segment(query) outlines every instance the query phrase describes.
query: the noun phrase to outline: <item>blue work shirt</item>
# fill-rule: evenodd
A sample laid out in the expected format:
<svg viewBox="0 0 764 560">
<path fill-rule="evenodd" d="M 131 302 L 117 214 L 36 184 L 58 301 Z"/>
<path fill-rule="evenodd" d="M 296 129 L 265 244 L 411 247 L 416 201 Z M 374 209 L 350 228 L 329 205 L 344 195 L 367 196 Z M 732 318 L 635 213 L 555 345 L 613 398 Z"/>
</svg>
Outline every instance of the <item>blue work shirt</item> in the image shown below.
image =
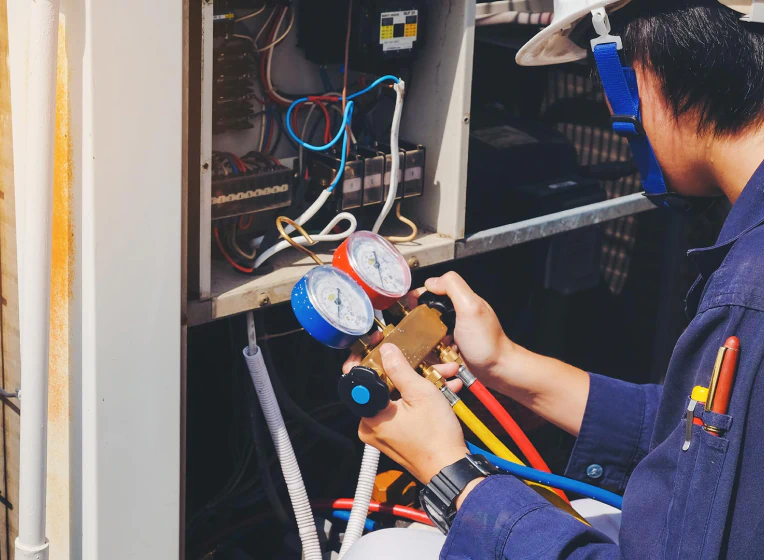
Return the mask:
<svg viewBox="0 0 764 560">
<path fill-rule="evenodd" d="M 489 476 L 469 494 L 458 513 L 440 556 L 441 560 L 536 559 L 558 558 L 615 559 L 763 559 L 764 555 L 764 377 L 764 291 L 764 163 L 752 177 L 732 209 L 714 246 L 688 252 L 701 274 L 687 296 L 687 309 L 692 320 L 676 345 L 663 386 L 632 384 L 593 374 L 583 423 L 565 475 L 624 494 L 619 545 L 551 505 L 517 478 L 501 475 Z M 740 360 L 727 416 L 706 412 L 700 404 L 695 415 L 722 429 L 723 436 L 716 437 L 693 424 L 690 449 L 682 451 L 686 428 L 685 413 L 693 386 L 708 386 L 718 350 L 732 334 L 741 342 Z"/>
</svg>

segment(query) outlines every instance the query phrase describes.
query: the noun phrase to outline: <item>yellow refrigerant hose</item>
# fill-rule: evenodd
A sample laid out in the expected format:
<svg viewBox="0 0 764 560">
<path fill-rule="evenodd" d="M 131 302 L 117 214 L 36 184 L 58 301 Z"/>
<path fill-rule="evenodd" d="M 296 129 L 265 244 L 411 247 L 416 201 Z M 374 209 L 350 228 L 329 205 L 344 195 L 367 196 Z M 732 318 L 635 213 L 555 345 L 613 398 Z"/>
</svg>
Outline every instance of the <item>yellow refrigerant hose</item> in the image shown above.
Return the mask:
<svg viewBox="0 0 764 560">
<path fill-rule="evenodd" d="M 467 427 L 477 437 L 487 446 L 490 451 L 500 458 L 524 466 L 524 463 L 501 442 L 487 427 L 466 405 L 462 400 L 458 399 L 452 405 L 453 410 L 457 416 Z M 582 517 L 556 493 L 549 487 L 530 481 L 524 481 L 534 490 L 558 508 L 570 514 L 580 521 L 588 525 L 587 521 Z"/>
</svg>

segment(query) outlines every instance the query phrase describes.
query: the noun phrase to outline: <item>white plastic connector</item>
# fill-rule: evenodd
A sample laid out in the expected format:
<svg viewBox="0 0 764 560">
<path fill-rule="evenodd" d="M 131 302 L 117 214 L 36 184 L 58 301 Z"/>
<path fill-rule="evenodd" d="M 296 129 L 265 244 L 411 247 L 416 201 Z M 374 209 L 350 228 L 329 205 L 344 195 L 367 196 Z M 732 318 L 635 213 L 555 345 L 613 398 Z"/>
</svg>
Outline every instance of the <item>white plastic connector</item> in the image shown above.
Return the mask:
<svg viewBox="0 0 764 560">
<path fill-rule="evenodd" d="M 752 14 L 741 17 L 741 21 L 753 23 L 764 23 L 764 0 L 752 0 L 751 13 Z"/>
<path fill-rule="evenodd" d="M 599 37 L 592 39 L 591 44 L 592 50 L 597 45 L 602 44 L 615 43 L 618 50 L 622 50 L 623 46 L 621 36 L 610 35 L 611 27 L 606 9 L 602 7 L 591 11 L 593 26 Z"/>
</svg>

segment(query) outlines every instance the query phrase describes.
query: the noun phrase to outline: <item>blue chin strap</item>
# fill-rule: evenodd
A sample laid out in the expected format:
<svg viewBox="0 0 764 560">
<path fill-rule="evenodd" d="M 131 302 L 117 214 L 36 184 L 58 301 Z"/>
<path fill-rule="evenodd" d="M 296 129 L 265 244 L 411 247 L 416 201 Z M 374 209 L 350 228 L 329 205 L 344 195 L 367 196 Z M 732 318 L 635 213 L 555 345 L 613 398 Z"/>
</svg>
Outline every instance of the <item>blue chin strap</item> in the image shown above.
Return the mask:
<svg viewBox="0 0 764 560">
<path fill-rule="evenodd" d="M 602 84 L 613 113 L 611 119 L 614 132 L 628 139 L 635 162 L 639 170 L 645 194 L 656 206 L 672 208 L 686 214 L 693 214 L 705 211 L 715 199 L 692 198 L 668 192 L 662 171 L 641 122 L 640 103 L 636 75 L 634 69 L 623 65 L 619 52 L 622 48 L 621 37 L 610 35 L 610 25 L 604 7 L 592 12 L 593 24 L 600 37 L 591 40 L 594 57 Z"/>
</svg>

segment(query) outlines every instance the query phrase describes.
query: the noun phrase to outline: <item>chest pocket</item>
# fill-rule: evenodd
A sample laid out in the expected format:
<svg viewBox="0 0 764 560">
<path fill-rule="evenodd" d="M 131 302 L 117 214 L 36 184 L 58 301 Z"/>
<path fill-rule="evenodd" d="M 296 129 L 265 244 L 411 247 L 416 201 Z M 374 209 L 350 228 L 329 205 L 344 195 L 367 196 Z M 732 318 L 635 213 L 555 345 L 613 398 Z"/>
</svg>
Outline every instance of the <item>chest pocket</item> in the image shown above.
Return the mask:
<svg viewBox="0 0 764 560">
<path fill-rule="evenodd" d="M 731 428 L 732 416 L 704 412 L 701 404 L 696 410 L 696 416 L 702 419 L 706 425 L 717 428 L 722 435 L 716 436 L 693 423 L 691 445 L 687 451 L 678 450 L 677 468 L 672 500 L 669 507 L 665 559 L 694 560 L 719 557 L 731 491 L 731 484 L 723 483 L 729 440 L 723 435 Z"/>
</svg>

